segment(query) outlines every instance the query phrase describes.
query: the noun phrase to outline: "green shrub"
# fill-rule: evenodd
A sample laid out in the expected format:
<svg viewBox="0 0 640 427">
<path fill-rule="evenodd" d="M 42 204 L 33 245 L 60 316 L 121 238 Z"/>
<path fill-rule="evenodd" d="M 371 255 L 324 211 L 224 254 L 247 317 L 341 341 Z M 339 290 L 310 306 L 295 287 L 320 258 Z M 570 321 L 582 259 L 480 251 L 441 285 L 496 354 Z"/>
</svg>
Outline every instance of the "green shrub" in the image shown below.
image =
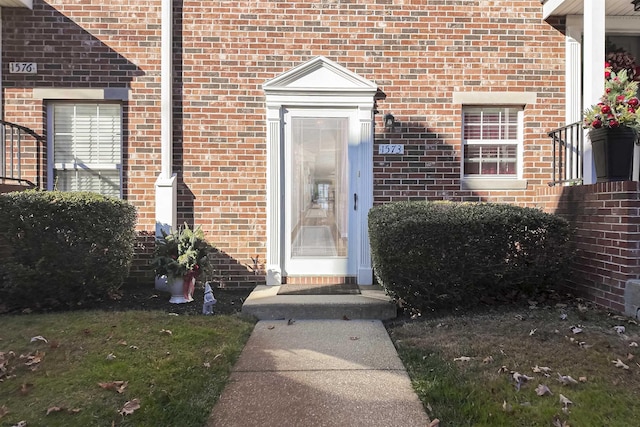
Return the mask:
<svg viewBox="0 0 640 427">
<path fill-rule="evenodd" d="M 502 204 L 434 202 L 402 202 L 374 207 L 369 214 L 369 231 L 374 269 L 377 279 L 390 295 L 419 311 L 456 306 L 470 306 L 479 302 L 515 292 L 531 293 L 561 282 L 565 277 L 572 252 L 570 245 L 570 229 L 567 221 L 557 216 L 534 209 Z"/>
<path fill-rule="evenodd" d="M 105 297 L 119 288 L 128 274 L 132 259 L 135 235 L 136 212 L 134 207 L 121 200 L 86 192 L 51 192 L 27 191 L 0 195 L 0 246 L 7 257 L 0 266 L 0 300 L 7 310 L 26 308 L 39 310 L 46 309 L 60 309 L 82 306 Z"/>
</svg>

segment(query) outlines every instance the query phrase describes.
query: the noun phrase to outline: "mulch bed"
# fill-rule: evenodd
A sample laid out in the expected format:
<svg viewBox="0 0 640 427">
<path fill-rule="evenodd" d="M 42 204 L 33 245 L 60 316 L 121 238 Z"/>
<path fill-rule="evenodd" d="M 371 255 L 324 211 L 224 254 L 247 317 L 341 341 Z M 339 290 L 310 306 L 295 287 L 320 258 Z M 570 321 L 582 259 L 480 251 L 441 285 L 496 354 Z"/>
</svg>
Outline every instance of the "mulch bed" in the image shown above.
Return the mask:
<svg viewBox="0 0 640 427">
<path fill-rule="evenodd" d="M 177 304 L 169 303 L 170 293 L 156 290 L 153 283 L 137 283 L 135 284 L 127 284 L 122 287 L 119 294 L 108 300 L 105 300 L 89 308 L 118 311 L 129 310 L 160 310 L 172 313 L 187 315 L 201 315 L 204 297 L 203 287 L 197 286 L 193 295 L 194 301 L 189 303 Z M 223 289 L 214 289 L 214 296 L 217 301 L 214 307 L 214 314 L 233 314 L 240 313 L 244 301 L 253 289 L 221 288 Z"/>
</svg>

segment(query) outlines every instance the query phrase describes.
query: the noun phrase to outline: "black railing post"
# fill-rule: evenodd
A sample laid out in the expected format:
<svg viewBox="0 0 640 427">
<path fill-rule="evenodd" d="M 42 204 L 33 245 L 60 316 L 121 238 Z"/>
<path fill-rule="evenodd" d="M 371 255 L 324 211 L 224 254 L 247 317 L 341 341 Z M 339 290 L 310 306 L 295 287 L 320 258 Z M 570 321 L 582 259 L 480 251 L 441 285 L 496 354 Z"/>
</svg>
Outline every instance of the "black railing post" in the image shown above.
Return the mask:
<svg viewBox="0 0 640 427">
<path fill-rule="evenodd" d="M 553 163 L 552 176 L 552 181 L 548 185 L 553 186 L 559 184 L 570 184 L 581 183 L 583 178 L 583 137 L 582 122 L 580 121 L 553 130 L 548 132 L 548 136 L 552 138 L 553 143 L 552 146 L 553 152 L 552 159 Z"/>
</svg>

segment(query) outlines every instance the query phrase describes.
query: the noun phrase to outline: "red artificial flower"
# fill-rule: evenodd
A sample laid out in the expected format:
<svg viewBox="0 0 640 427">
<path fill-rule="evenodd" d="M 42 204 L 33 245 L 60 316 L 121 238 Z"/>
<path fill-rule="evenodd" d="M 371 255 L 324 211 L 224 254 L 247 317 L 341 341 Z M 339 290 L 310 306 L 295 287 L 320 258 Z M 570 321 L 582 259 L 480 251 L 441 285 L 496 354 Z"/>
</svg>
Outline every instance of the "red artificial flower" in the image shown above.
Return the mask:
<svg viewBox="0 0 640 427">
<path fill-rule="evenodd" d="M 602 121 L 598 119 L 596 119 L 591 122 L 591 126 L 596 129 L 601 128 L 602 126 Z"/>
<path fill-rule="evenodd" d="M 640 104 L 640 100 L 636 97 L 632 98 L 628 101 L 629 106 L 636 107 Z"/>
<path fill-rule="evenodd" d="M 607 105 L 602 105 L 601 108 L 601 112 L 604 114 L 609 114 L 611 112 L 611 108 Z"/>
<path fill-rule="evenodd" d="M 619 122 L 617 120 L 613 119 L 612 119 L 610 120 L 609 121 L 609 127 L 614 128 L 620 127 L 619 126 Z"/>
</svg>

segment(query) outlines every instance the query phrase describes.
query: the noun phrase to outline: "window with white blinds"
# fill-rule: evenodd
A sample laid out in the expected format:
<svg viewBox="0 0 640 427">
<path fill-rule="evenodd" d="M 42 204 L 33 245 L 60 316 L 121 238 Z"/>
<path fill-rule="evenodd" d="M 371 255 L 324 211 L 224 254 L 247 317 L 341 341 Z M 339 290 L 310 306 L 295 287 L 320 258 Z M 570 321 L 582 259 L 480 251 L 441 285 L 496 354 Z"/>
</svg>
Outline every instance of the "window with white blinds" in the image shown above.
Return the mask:
<svg viewBox="0 0 640 427">
<path fill-rule="evenodd" d="M 519 160 L 522 144 L 522 118 L 523 112 L 522 108 L 504 107 L 464 107 L 463 112 L 463 145 L 464 149 L 463 162 L 463 175 L 469 177 L 518 177 Z"/>
<path fill-rule="evenodd" d="M 49 127 L 50 149 L 52 154 L 51 169 L 52 186 L 61 191 L 90 191 L 110 196 L 121 197 L 122 124 L 121 126 L 121 105 L 110 103 L 54 103 L 49 106 Z"/>
</svg>

